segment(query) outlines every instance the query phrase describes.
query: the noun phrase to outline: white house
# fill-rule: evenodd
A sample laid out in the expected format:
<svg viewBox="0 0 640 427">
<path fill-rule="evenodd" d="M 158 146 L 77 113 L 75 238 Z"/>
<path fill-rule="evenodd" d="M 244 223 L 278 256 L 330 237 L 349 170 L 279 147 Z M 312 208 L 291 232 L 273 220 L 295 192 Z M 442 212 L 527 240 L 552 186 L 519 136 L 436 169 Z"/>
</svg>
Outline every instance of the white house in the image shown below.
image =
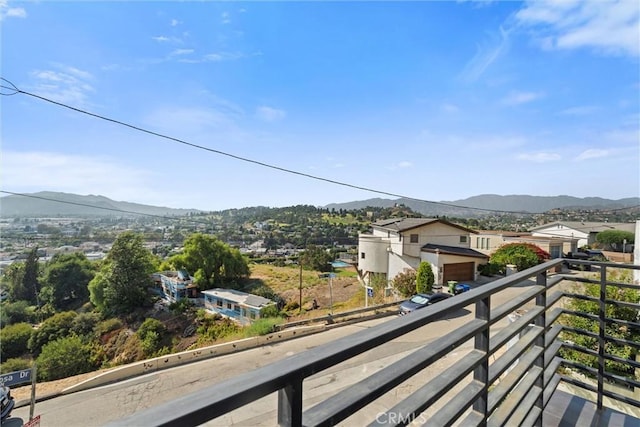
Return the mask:
<svg viewBox="0 0 640 427">
<path fill-rule="evenodd" d="M 261 318 L 263 309 L 268 306 L 276 305 L 274 301 L 263 297 L 231 289 L 216 288 L 203 291 L 205 309 L 211 312 L 233 319 L 242 324 L 247 324 Z"/>
<path fill-rule="evenodd" d="M 450 281 L 472 281 L 477 278 L 477 266 L 488 262 L 488 256 L 470 247 L 471 235 L 477 232 L 441 219 L 425 218 L 393 218 L 372 223 L 372 232 L 359 235 L 358 254 L 358 270 L 366 282 L 371 283 L 374 276 L 382 277 L 389 282 L 397 275 L 407 269 L 417 269 L 422 261 L 431 263 L 436 285 L 443 285 Z"/>
<path fill-rule="evenodd" d="M 487 255 L 490 255 L 503 245 L 515 243 L 527 243 L 532 244 L 544 250 L 549 253 L 551 258 L 560 258 L 568 252 L 575 252 L 577 247 L 578 238 L 551 236 L 535 236 L 527 232 L 516 232 L 493 230 L 479 230 L 476 235 L 471 237 L 471 248 Z"/>
<path fill-rule="evenodd" d="M 635 232 L 635 223 L 587 222 L 580 222 L 558 221 L 535 227 L 530 230 L 533 236 L 562 237 L 578 238 L 577 248 L 572 248 L 572 252 L 578 248 L 595 243 L 596 235 L 600 232 L 608 230 L 616 230 L 627 231 L 633 233 Z"/>
</svg>

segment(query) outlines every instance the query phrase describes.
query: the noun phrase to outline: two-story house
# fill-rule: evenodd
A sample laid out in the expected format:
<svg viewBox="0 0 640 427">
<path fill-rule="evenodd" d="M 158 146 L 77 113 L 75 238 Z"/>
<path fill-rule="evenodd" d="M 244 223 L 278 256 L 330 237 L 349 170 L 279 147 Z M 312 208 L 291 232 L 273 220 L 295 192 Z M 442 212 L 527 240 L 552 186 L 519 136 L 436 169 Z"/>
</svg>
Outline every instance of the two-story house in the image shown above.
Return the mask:
<svg viewBox="0 0 640 427">
<path fill-rule="evenodd" d="M 371 233 L 359 234 L 358 257 L 358 269 L 365 282 L 370 283 L 374 276 L 382 277 L 388 283 L 397 275 L 407 269 L 417 269 L 420 263 L 424 261 L 430 263 L 435 276 L 435 285 L 443 285 L 450 281 L 472 281 L 476 279 L 478 265 L 487 264 L 488 256 L 471 248 L 470 243 L 472 234 L 477 232 L 441 219 L 425 218 L 396 218 L 373 222 Z"/>
</svg>

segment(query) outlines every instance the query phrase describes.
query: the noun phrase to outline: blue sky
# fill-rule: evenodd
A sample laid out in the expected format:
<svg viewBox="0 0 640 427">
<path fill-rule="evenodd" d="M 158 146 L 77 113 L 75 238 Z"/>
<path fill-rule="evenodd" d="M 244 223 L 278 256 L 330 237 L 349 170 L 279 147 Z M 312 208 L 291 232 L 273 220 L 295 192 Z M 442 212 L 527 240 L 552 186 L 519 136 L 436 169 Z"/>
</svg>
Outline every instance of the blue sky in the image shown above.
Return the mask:
<svg viewBox="0 0 640 427">
<path fill-rule="evenodd" d="M 0 0 L 2 76 L 24 91 L 213 150 L 209 151 L 153 136 L 66 109 L 24 94 L 1 97 L 2 141 L 1 188 L 10 192 L 54 191 L 102 195 L 118 200 L 165 206 L 217 210 L 255 206 L 321 205 L 387 196 L 268 168 L 227 156 L 222 153 L 350 185 L 431 201 L 452 201 L 482 194 L 599 197 L 615 199 L 640 195 L 640 5 L 635 1 L 436 2 L 432 1 L 392 2 L 37 2 Z"/>
</svg>

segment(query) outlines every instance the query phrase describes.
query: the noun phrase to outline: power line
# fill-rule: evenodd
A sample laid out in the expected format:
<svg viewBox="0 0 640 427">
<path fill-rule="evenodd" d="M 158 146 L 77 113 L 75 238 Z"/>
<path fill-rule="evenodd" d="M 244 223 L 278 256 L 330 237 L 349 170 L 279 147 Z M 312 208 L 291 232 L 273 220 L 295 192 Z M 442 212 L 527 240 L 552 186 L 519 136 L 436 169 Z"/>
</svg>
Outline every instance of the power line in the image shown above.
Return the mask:
<svg viewBox="0 0 640 427">
<path fill-rule="evenodd" d="M 0 85 L 1 89 L 8 90 L 12 93 L 4 93 L 0 92 L 0 95 L 7 96 L 18 94 L 24 94 L 49 103 L 86 115 L 122 126 L 144 133 L 194 148 L 229 157 L 241 161 L 299 176 L 332 184 L 388 196 L 410 200 L 442 206 L 486 212 L 497 213 L 503 213 L 520 215 L 525 214 L 540 214 L 544 212 L 532 212 L 510 211 L 462 206 L 458 205 L 441 202 L 437 202 L 370 188 L 309 174 L 251 159 L 193 143 L 153 131 L 118 120 L 94 113 L 75 107 L 35 94 L 20 89 L 7 79 L 0 77 L 0 80 L 7 82 L 10 86 Z"/>
</svg>

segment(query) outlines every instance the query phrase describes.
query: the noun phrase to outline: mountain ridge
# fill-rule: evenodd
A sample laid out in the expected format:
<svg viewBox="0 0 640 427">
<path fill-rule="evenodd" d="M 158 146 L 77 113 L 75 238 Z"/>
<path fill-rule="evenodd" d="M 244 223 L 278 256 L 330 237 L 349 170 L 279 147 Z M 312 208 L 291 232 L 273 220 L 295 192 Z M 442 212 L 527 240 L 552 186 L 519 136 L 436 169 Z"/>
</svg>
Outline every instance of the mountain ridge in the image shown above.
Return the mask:
<svg viewBox="0 0 640 427">
<path fill-rule="evenodd" d="M 375 198 L 349 202 L 329 204 L 321 207 L 326 209 L 349 210 L 377 207 L 385 208 L 397 205 L 404 205 L 419 213 L 428 216 L 450 216 L 467 217 L 493 213 L 541 213 L 556 209 L 616 209 L 640 206 L 640 197 L 632 197 L 615 200 L 598 197 L 589 197 L 581 198 L 565 195 L 553 196 L 509 195 L 484 194 L 458 200 L 433 202 L 404 198 L 393 199 Z M 82 195 L 67 193 L 46 191 L 21 195 L 8 195 L 0 198 L 0 214 L 4 217 L 31 216 L 43 217 L 68 215 L 75 216 L 124 216 L 135 215 L 180 216 L 203 211 L 196 209 L 171 208 L 121 201 L 116 201 L 100 195 Z"/>
</svg>

